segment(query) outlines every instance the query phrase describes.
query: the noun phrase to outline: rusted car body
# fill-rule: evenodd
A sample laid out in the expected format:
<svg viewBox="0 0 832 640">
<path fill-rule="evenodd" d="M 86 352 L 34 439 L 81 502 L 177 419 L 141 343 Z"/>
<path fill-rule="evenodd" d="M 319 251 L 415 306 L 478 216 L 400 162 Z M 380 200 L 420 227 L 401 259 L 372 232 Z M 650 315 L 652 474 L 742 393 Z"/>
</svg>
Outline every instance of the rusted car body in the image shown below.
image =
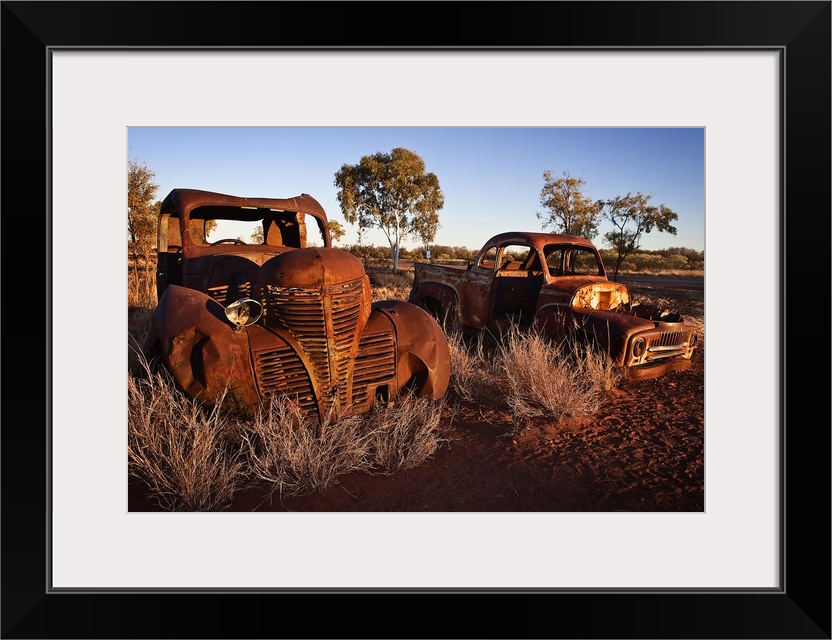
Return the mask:
<svg viewBox="0 0 832 640">
<path fill-rule="evenodd" d="M 606 350 L 617 365 L 624 367 L 632 379 L 656 378 L 669 371 L 689 369 L 698 338 L 696 329 L 688 319 L 677 313 L 650 306 L 633 304 L 627 285 L 609 281 L 600 253 L 588 239 L 570 235 L 527 232 L 509 232 L 497 235 L 484 244 L 475 261 L 466 267 L 416 263 L 413 285 L 409 301 L 420 306 L 448 325 L 471 329 L 498 332 L 513 324 L 528 328 L 534 326 L 550 337 L 576 336 Z"/>
<path fill-rule="evenodd" d="M 158 301 L 145 347 L 146 353 L 164 363 L 185 393 L 211 407 L 221 401 L 225 408 L 251 416 L 262 401 L 276 395 L 284 396 L 320 418 L 366 412 L 377 402 L 389 402 L 405 389 L 437 400 L 445 394 L 451 373 L 447 339 L 436 321 L 422 309 L 403 301 L 372 302 L 371 284 L 359 258 L 332 246 L 325 210 L 307 193 L 293 198 L 247 198 L 190 189 L 175 189 L 164 199 L 159 213 L 157 285 Z M 246 225 L 250 235 L 238 233 Z"/>
</svg>

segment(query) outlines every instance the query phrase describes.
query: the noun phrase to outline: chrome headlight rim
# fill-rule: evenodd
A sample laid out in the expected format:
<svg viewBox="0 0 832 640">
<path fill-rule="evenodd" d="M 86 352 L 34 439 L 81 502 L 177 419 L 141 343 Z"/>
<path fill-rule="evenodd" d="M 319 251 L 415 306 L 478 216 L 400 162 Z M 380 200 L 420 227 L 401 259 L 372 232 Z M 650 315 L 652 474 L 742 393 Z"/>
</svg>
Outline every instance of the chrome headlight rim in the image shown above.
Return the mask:
<svg viewBox="0 0 832 640">
<path fill-rule="evenodd" d="M 647 351 L 647 344 L 644 338 L 639 337 L 634 340 L 632 348 L 632 353 L 633 357 L 639 360 L 642 358 Z"/>
<path fill-rule="evenodd" d="M 262 305 L 257 301 L 250 298 L 242 298 L 225 306 L 225 313 L 226 317 L 232 325 L 239 329 L 256 323 L 262 315 Z"/>
</svg>

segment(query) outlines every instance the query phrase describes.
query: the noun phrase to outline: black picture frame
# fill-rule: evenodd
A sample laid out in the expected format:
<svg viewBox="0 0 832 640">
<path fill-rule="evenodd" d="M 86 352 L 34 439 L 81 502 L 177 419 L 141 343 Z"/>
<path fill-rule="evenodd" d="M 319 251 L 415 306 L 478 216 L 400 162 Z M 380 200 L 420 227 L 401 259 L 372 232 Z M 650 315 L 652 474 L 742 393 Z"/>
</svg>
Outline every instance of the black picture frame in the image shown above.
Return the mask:
<svg viewBox="0 0 832 640">
<path fill-rule="evenodd" d="M 827 338 L 805 322 L 829 322 L 830 202 L 830 2 L 455 2 L 379 3 L 347 2 L 2 2 L 2 222 L 4 227 L 3 294 L 5 327 L 3 344 L 2 515 L 2 638 L 504 637 L 514 638 L 830 638 L 830 486 L 829 371 Z M 769 590 L 594 591 L 556 592 L 497 590 L 314 590 L 282 593 L 222 590 L 199 592 L 54 592 L 49 588 L 50 389 L 61 382 L 50 378 L 50 326 L 71 310 L 53 308 L 48 268 L 50 251 L 49 110 L 50 51 L 61 48 L 84 49 L 262 47 L 464 49 L 512 48 L 777 50 L 781 57 L 782 96 L 781 283 L 781 345 L 769 345 L 781 363 L 781 588 Z M 42 245 L 21 242 L 28 238 L 48 238 Z M 737 283 L 753 275 L 741 270 Z"/>
</svg>

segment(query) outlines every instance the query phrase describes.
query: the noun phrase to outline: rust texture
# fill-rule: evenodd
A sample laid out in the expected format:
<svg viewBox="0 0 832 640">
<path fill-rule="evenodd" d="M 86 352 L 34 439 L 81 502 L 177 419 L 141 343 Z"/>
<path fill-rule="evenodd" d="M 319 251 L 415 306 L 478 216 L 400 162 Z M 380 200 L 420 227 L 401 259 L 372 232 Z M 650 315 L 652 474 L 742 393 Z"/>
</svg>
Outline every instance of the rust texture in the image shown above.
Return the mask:
<svg viewBox="0 0 832 640">
<path fill-rule="evenodd" d="M 656 378 L 669 371 L 689 369 L 698 338 L 695 326 L 680 314 L 651 306 L 634 304 L 626 285 L 609 280 L 600 253 L 591 241 L 577 236 L 532 232 L 509 232 L 496 235 L 485 243 L 476 260 L 466 267 L 421 263 L 415 265 L 414 281 L 409 301 L 425 309 L 446 326 L 498 333 L 513 325 L 528 328 L 534 327 L 553 338 L 570 336 L 600 347 L 634 379 Z"/>
<path fill-rule="evenodd" d="M 167 366 L 180 388 L 209 407 L 221 402 L 225 408 L 248 415 L 271 396 L 284 396 L 319 417 L 367 412 L 375 403 L 391 401 L 405 389 L 437 400 L 446 393 L 450 375 L 450 354 L 444 332 L 431 315 L 409 302 L 391 301 L 373 303 L 369 279 L 359 258 L 332 246 L 325 211 L 315 199 L 306 194 L 291 198 L 245 198 L 191 189 L 174 189 L 164 200 L 159 215 L 157 289 L 159 300 L 144 350 Z M 228 222 L 255 224 L 255 235 L 224 237 Z"/>
</svg>

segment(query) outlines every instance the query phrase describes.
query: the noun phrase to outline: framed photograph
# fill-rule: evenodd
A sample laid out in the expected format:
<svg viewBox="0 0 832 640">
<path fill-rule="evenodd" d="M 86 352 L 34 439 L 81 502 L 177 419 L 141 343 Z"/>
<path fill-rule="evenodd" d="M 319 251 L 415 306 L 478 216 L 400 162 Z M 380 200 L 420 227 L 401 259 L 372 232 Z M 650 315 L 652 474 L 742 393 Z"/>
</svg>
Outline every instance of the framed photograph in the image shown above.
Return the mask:
<svg viewBox="0 0 832 640">
<path fill-rule="evenodd" d="M 3 463 L 2 635 L 9 638 L 120 637 L 383 637 L 830 638 L 830 442 L 825 355 L 808 350 L 804 322 L 819 312 L 828 324 L 828 293 L 817 290 L 830 268 L 830 2 L 694 2 L 406 3 L 342 3 L 84 3 L 2 2 L 4 212 L 7 252 L 5 285 L 6 315 Z M 700 513 L 131 513 L 127 507 L 124 271 L 125 199 L 131 127 L 553 127 L 699 127 L 705 130 L 705 292 L 710 344 L 705 366 L 706 508 Z M 355 605 L 379 602 L 403 629 L 356 621 Z M 463 606 L 453 624 L 413 617 L 414 604 Z M 295 622 L 297 606 L 346 605 L 351 611 Z M 294 614 L 266 622 L 261 605 Z M 31 257 L 26 240 L 37 237 L 39 250 Z"/>
</svg>

